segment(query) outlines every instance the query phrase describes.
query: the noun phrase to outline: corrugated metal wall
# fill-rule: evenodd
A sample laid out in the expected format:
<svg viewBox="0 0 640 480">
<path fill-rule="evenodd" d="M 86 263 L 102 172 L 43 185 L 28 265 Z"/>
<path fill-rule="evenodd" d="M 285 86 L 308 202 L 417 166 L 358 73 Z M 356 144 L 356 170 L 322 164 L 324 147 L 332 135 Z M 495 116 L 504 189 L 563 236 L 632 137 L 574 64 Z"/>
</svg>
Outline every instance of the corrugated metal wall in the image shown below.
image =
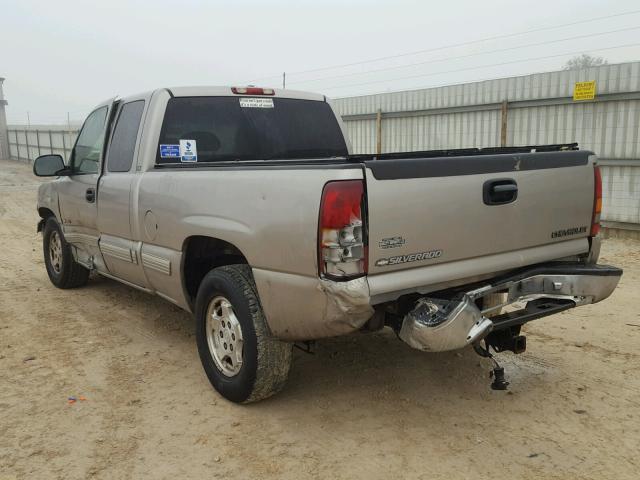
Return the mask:
<svg viewBox="0 0 640 480">
<path fill-rule="evenodd" d="M 377 138 L 377 113 L 381 116 L 381 152 L 496 146 L 501 144 L 503 102 L 506 102 L 506 145 L 533 145 L 578 142 L 581 148 L 595 151 L 601 159 L 604 197 L 603 218 L 611 227 L 640 230 L 640 61 L 571 71 L 562 71 L 419 90 L 337 99 L 332 102 L 342 116 L 355 153 L 375 153 Z M 596 80 L 596 96 L 594 100 L 572 101 L 574 83 Z"/>
<path fill-rule="evenodd" d="M 56 154 L 61 154 L 63 158 L 68 159 L 77 135 L 77 127 L 64 127 L 51 125 L 43 126 L 16 126 L 10 125 L 8 128 L 8 140 L 11 158 L 28 161 L 32 161 L 40 155 L 51 153 Z"/>
<path fill-rule="evenodd" d="M 616 225 L 612 223 L 610 226 L 620 228 L 625 228 L 626 223 L 640 225 L 640 166 L 636 165 L 634 166 L 603 166 L 601 170 L 603 182 L 603 206 L 602 219 L 605 221 L 619 223 L 622 225 Z M 630 225 L 626 225 L 628 229 Z"/>
<path fill-rule="evenodd" d="M 379 94 L 337 99 L 333 101 L 343 115 L 353 115 L 371 113 L 379 109 L 387 112 L 435 109 L 499 103 L 506 99 L 511 102 L 572 97 L 574 82 L 596 80 L 598 95 L 615 93 L 636 92 L 640 91 L 640 62 L 627 63 L 595 67 L 579 70 L 550 72 L 456 85 L 408 91 Z"/>
</svg>

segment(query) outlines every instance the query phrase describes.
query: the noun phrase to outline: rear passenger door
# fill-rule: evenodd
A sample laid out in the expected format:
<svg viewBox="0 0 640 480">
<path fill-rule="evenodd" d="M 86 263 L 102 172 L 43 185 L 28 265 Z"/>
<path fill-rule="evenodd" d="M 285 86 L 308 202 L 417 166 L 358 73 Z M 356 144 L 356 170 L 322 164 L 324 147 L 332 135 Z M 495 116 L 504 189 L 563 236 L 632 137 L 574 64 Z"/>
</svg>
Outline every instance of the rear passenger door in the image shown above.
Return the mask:
<svg viewBox="0 0 640 480">
<path fill-rule="evenodd" d="M 142 267 L 140 258 L 141 242 L 134 238 L 133 231 L 132 187 L 138 176 L 136 172 L 137 157 L 145 111 L 149 100 L 144 97 L 124 99 L 120 102 L 106 153 L 102 175 L 98 184 L 98 229 L 100 233 L 99 246 L 109 274 L 140 287 L 146 287 L 147 283 Z"/>
</svg>

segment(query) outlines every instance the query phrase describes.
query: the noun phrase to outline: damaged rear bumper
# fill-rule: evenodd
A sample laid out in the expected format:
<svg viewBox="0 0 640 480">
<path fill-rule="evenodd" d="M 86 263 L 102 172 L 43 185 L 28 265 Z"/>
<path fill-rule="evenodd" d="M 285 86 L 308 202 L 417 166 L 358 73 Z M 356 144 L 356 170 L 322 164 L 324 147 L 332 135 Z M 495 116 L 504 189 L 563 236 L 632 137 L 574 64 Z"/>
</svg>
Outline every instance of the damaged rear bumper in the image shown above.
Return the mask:
<svg viewBox="0 0 640 480">
<path fill-rule="evenodd" d="M 552 263 L 524 269 L 479 285 L 443 292 L 419 299 L 412 310 L 404 316 L 399 335 L 401 339 L 414 348 L 432 352 L 458 349 L 480 341 L 492 331 L 518 325 L 574 307 L 601 301 L 611 295 L 620 280 L 623 271 L 617 267 L 571 263 Z M 506 299 L 503 303 L 485 308 L 478 307 L 480 300 L 494 293 L 506 293 Z M 491 317 L 490 315 L 516 302 L 528 302 L 523 309 Z"/>
</svg>

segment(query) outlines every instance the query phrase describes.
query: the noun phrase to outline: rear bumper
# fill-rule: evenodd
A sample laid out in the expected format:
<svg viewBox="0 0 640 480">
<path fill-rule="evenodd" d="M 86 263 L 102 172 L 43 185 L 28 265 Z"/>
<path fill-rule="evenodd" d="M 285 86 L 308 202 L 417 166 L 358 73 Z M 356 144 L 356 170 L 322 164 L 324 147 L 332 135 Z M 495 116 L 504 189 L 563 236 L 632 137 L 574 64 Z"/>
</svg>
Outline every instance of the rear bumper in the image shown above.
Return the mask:
<svg viewBox="0 0 640 480">
<path fill-rule="evenodd" d="M 609 266 L 572 263 L 551 263 L 523 269 L 478 285 L 470 286 L 443 294 L 420 298 L 412 309 L 404 317 L 399 335 L 401 339 L 414 348 L 425 351 L 440 351 L 455 350 L 480 341 L 492 331 L 507 328 L 578 306 L 598 302 L 610 296 L 616 287 L 622 274 L 622 269 Z M 502 304 L 480 309 L 477 301 L 496 293 L 506 293 L 506 299 Z M 491 314 L 516 302 L 528 302 L 525 308 L 489 318 Z"/>
</svg>

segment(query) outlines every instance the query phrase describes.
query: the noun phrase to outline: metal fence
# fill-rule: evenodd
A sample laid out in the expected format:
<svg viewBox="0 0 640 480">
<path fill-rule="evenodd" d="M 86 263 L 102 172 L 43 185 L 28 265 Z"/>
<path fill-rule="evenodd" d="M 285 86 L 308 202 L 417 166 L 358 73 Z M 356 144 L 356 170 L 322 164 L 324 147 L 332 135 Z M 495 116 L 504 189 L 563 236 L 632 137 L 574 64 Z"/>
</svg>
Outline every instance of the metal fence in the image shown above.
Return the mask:
<svg viewBox="0 0 640 480">
<path fill-rule="evenodd" d="M 68 159 L 77 135 L 78 131 L 77 127 L 43 126 L 16 126 L 10 125 L 8 129 L 8 140 L 10 155 L 11 158 L 30 162 L 40 155 L 51 153 L 56 154 L 61 154 L 63 158 Z"/>
<path fill-rule="evenodd" d="M 603 224 L 612 229 L 631 230 L 640 233 L 640 61 L 578 70 L 553 72 L 427 89 L 336 99 L 333 103 L 342 116 L 355 153 L 376 153 L 456 148 L 551 144 L 578 142 L 581 148 L 591 150 L 599 154 L 603 180 Z M 595 81 L 592 99 L 574 101 L 574 89 L 578 83 Z"/>
</svg>

